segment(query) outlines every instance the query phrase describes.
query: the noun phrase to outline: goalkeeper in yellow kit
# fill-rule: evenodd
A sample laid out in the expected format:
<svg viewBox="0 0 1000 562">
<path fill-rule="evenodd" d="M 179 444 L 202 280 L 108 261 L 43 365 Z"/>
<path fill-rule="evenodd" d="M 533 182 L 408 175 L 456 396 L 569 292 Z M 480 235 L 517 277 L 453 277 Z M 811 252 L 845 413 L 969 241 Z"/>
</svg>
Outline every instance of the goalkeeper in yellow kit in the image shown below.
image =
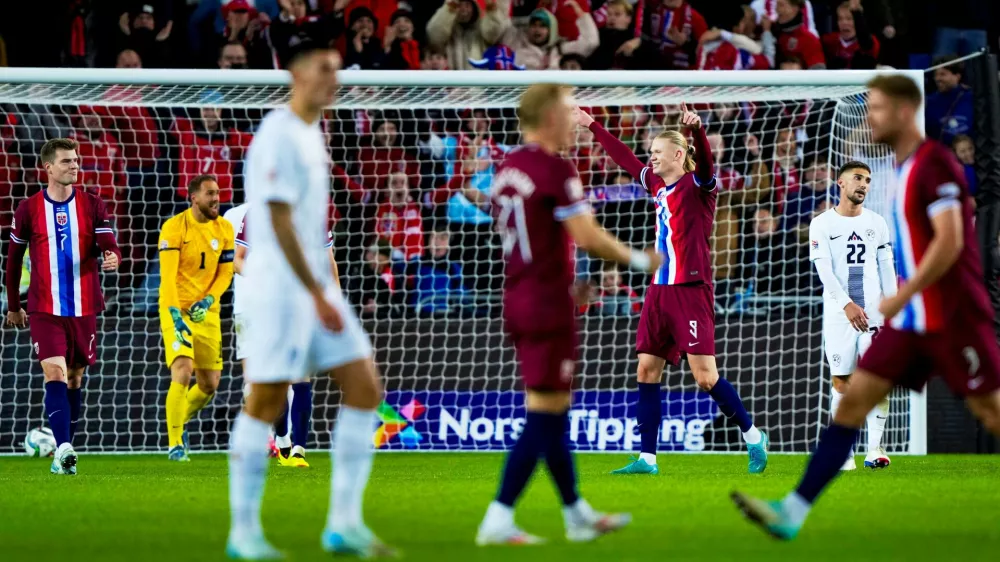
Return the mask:
<svg viewBox="0 0 1000 562">
<path fill-rule="evenodd" d="M 169 446 L 168 459 L 175 461 L 189 461 L 187 432 L 183 428 L 211 399 L 219 384 L 223 362 L 219 298 L 228 288 L 233 278 L 234 234 L 232 225 L 219 215 L 219 187 L 214 176 L 202 175 L 193 179 L 189 187 L 190 208 L 166 221 L 161 229 L 159 244 L 160 268 L 159 311 L 165 351 L 165 361 L 170 370 L 171 381 L 166 400 L 166 416 Z M 197 383 L 190 386 L 192 375 Z"/>
</svg>

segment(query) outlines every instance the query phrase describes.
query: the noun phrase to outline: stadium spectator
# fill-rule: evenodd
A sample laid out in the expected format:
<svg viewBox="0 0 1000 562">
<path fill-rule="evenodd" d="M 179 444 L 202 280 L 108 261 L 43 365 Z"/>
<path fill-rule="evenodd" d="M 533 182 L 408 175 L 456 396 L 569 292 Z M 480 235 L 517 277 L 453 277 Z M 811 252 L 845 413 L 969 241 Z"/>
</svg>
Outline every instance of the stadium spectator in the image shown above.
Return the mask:
<svg viewBox="0 0 1000 562">
<path fill-rule="evenodd" d="M 66 32 L 67 40 L 61 56 L 63 66 L 80 67 L 94 67 L 96 51 L 92 48 L 94 41 L 93 34 L 88 24 L 88 20 L 94 21 L 91 17 L 92 6 L 88 0 L 68 0 L 68 28 Z M 5 47 L 2 37 L 0 37 L 0 67 L 7 66 L 5 59 Z"/>
<path fill-rule="evenodd" d="M 595 70 L 614 69 L 625 69 L 630 70 L 641 69 L 646 65 L 645 60 L 658 57 L 657 48 L 647 41 L 643 40 L 635 23 L 638 19 L 632 4 L 625 0 L 611 0 L 602 6 L 600 10 L 603 26 L 599 25 L 599 46 L 588 59 L 587 68 Z M 636 6 L 643 6 L 640 1 Z M 598 17 L 598 11 L 593 16 Z"/>
<path fill-rule="evenodd" d="M 146 68 L 159 68 L 173 66 L 168 41 L 172 28 L 172 21 L 167 21 L 163 26 L 158 26 L 155 7 L 150 3 L 145 3 L 138 10 L 122 13 L 119 22 L 119 50 L 130 49 L 137 52 Z"/>
<path fill-rule="evenodd" d="M 258 11 L 246 0 L 230 0 L 222 9 L 226 24 L 222 34 L 215 38 L 215 46 L 230 42 L 241 42 L 247 50 L 250 68 L 273 68 L 273 55 L 267 37 L 267 30 L 272 20 L 266 13 Z"/>
<path fill-rule="evenodd" d="M 855 0 L 854 4 L 857 8 L 852 8 L 852 2 L 842 2 L 837 8 L 837 30 L 823 35 L 821 39 L 828 67 L 832 69 L 871 69 L 875 68 L 879 55 L 880 47 L 879 41 L 870 30 L 868 22 L 859 2 Z"/>
<path fill-rule="evenodd" d="M 278 0 L 200 0 L 190 18 L 188 26 L 188 35 L 191 51 L 209 60 L 216 54 L 216 49 L 220 42 L 219 38 L 226 36 L 228 12 L 238 7 L 264 16 L 257 16 L 270 21 L 278 18 L 280 11 Z"/>
<path fill-rule="evenodd" d="M 275 61 L 279 68 L 284 68 L 287 64 L 292 49 L 302 42 L 307 40 L 317 44 L 327 44 L 340 38 L 345 32 L 344 9 L 348 0 L 338 0 L 328 14 L 310 14 L 307 0 L 279 0 L 281 10 L 278 17 L 268 27 L 268 36 Z"/>
<path fill-rule="evenodd" d="M 578 313 L 583 314 L 591 313 L 603 316 L 625 316 L 636 315 L 641 312 L 642 302 L 634 289 L 624 282 L 617 264 L 613 262 L 604 262 L 601 269 L 599 285 L 594 292 L 589 292 L 588 297 L 585 302 L 578 307 Z"/>
<path fill-rule="evenodd" d="M 808 224 L 814 212 L 822 202 L 839 198 L 839 189 L 831 174 L 830 170 L 825 157 L 817 156 L 810 161 L 803 174 L 803 181 L 800 189 L 789 194 L 784 212 L 782 216 L 782 230 L 791 230 L 802 228 L 808 229 Z"/>
<path fill-rule="evenodd" d="M 765 30 L 771 29 L 773 25 L 776 32 L 778 58 L 786 60 L 794 57 L 801 59 L 806 69 L 821 69 L 826 68 L 826 63 L 821 42 L 815 32 L 809 29 L 804 21 L 804 12 L 805 0 L 775 0 L 775 8 L 777 15 L 777 21 L 771 23 L 771 19 L 765 18 L 760 23 Z"/>
<path fill-rule="evenodd" d="M 77 142 L 77 153 L 80 159 L 80 184 L 89 190 L 98 194 L 104 201 L 110 216 L 119 217 L 117 201 L 123 199 L 127 183 L 124 162 L 118 140 L 110 130 L 104 128 L 100 115 L 91 106 L 80 105 L 75 119 L 74 128 L 68 136 Z"/>
<path fill-rule="evenodd" d="M 368 70 L 381 68 L 386 54 L 384 48 L 375 36 L 375 30 L 377 23 L 371 10 L 366 7 L 360 7 L 350 11 L 346 45 L 345 60 L 344 64 L 346 69 L 363 69 Z"/>
<path fill-rule="evenodd" d="M 716 280 L 728 279 L 732 275 L 739 256 L 742 208 L 744 204 L 744 177 L 733 168 L 729 153 L 726 149 L 726 138 L 717 131 L 707 134 L 709 144 L 712 148 L 718 187 L 718 195 L 712 244 L 713 267 Z"/>
<path fill-rule="evenodd" d="M 495 44 L 503 36 L 510 24 L 510 19 L 505 11 L 498 9 L 496 0 L 448 0 L 435 13 L 427 24 L 427 37 L 430 46 L 442 49 L 446 52 L 449 68 L 469 70 L 473 68 L 469 61 L 481 59 L 487 48 Z"/>
<path fill-rule="evenodd" d="M 392 269 L 391 246 L 385 240 L 379 240 L 364 251 L 364 258 L 361 264 L 346 271 L 344 277 L 344 287 L 349 299 L 359 307 L 360 314 L 364 317 L 387 317 L 394 314 L 402 303 L 402 293 L 396 293 L 399 283 Z"/>
<path fill-rule="evenodd" d="M 996 34 L 1000 20 L 1000 9 L 995 1 L 985 0 L 950 0 L 927 2 L 928 19 L 931 23 L 934 36 L 932 53 L 936 58 L 951 55 L 962 56 L 976 52 L 988 46 L 988 39 L 991 34 L 993 38 L 992 48 L 996 50 Z"/>
<path fill-rule="evenodd" d="M 770 207 L 762 206 L 754 212 L 751 231 L 743 251 L 742 267 L 743 273 L 742 278 L 746 287 L 752 280 L 756 292 L 761 294 L 784 295 L 798 293 L 811 287 L 811 273 L 807 256 L 807 244 L 799 239 L 798 233 L 778 230 L 779 220 Z"/>
<path fill-rule="evenodd" d="M 435 315 L 456 310 L 455 306 L 463 303 L 468 294 L 468 290 L 464 283 L 462 265 L 451 259 L 450 233 L 445 229 L 435 229 L 427 235 L 427 247 L 423 256 L 418 256 L 408 262 L 395 262 L 393 271 L 406 279 L 407 301 L 419 315 Z"/>
<path fill-rule="evenodd" d="M 225 204 L 232 202 L 236 168 L 243 159 L 243 154 L 252 139 L 252 134 L 243 132 L 223 123 L 222 112 L 219 108 L 207 105 L 198 109 L 198 118 L 175 117 L 170 132 L 177 146 L 178 161 L 177 194 L 180 200 L 186 200 L 188 196 L 187 187 L 195 176 L 207 174 L 216 177 L 220 190 L 220 201 Z M 215 92 L 209 92 L 202 96 L 202 103 L 217 103 L 221 97 Z"/>
<path fill-rule="evenodd" d="M 383 40 L 385 52 L 385 57 L 382 68 L 390 70 L 415 70 L 421 68 L 420 45 L 414 35 L 413 12 L 407 9 L 398 9 L 390 16 L 390 25 L 386 28 Z"/>
<path fill-rule="evenodd" d="M 370 140 L 367 146 L 363 146 L 360 150 L 358 156 L 360 183 L 370 195 L 377 194 L 379 183 L 384 181 L 392 172 L 404 172 L 410 177 L 409 185 L 416 186 L 420 184 L 419 167 L 412 157 L 400 146 L 401 140 L 397 123 L 391 119 L 380 116 L 372 122 Z"/>
<path fill-rule="evenodd" d="M 805 68 L 803 61 L 797 56 L 792 55 L 787 57 L 779 57 L 778 62 L 778 70 L 795 71 L 804 70 Z"/>
<path fill-rule="evenodd" d="M 755 16 L 755 23 L 762 26 L 766 23 L 774 22 L 779 20 L 779 8 L 778 4 L 780 0 L 752 0 L 749 6 Z M 802 3 L 801 12 L 804 29 L 817 37 L 821 36 L 816 29 L 816 17 L 811 0 L 804 0 Z"/>
<path fill-rule="evenodd" d="M 424 48 L 420 68 L 423 70 L 448 70 L 448 60 L 446 52 L 442 48 L 429 45 Z"/>
<path fill-rule="evenodd" d="M 219 69 L 244 69 L 248 68 L 248 59 L 247 52 L 242 43 L 236 42 L 230 42 L 223 45 L 220 49 L 219 55 L 217 63 Z"/>
<path fill-rule="evenodd" d="M 590 15 L 582 10 L 574 0 L 568 3 L 576 11 L 578 18 L 577 25 L 580 31 L 576 40 L 566 42 L 560 37 L 557 20 L 554 14 L 543 8 L 536 9 L 529 18 L 530 23 L 527 29 L 510 26 L 502 41 L 515 51 L 515 62 L 529 70 L 558 69 L 562 54 L 575 54 L 586 58 L 597 48 L 599 40 L 598 31 Z"/>
<path fill-rule="evenodd" d="M 412 200 L 409 189 L 409 178 L 405 173 L 395 172 L 390 175 L 387 181 L 388 187 L 388 194 L 385 200 L 378 208 L 375 215 L 375 231 L 378 237 L 389 242 L 393 250 L 393 256 L 409 260 L 420 256 L 423 251 L 423 223 L 419 205 Z"/>
<path fill-rule="evenodd" d="M 963 166 L 965 175 L 969 188 L 970 194 L 975 195 L 978 191 L 978 178 L 975 171 L 975 145 L 971 137 L 964 135 L 956 135 L 952 142 L 952 148 L 958 159 Z"/>
<path fill-rule="evenodd" d="M 649 37 L 651 41 L 659 50 L 659 59 L 651 61 L 651 65 L 664 68 L 682 70 L 694 68 L 696 61 L 692 60 L 695 49 L 702 35 L 708 28 L 704 17 L 685 0 L 663 0 L 657 5 L 648 7 L 642 26 L 643 37 Z"/>
<path fill-rule="evenodd" d="M 410 2 L 394 0 L 349 0 L 346 4 L 347 17 L 350 18 L 354 10 L 359 9 L 367 10 L 371 15 L 374 24 L 373 36 L 381 41 L 385 36 L 388 28 L 392 26 L 392 17 L 398 10 L 403 9 L 411 11 L 414 7 L 411 3 L 417 5 L 424 3 L 434 5 L 441 5 L 441 0 L 430 2 L 423 0 L 414 0 Z M 344 0 L 337 0 L 337 4 L 344 3 Z"/>
<path fill-rule="evenodd" d="M 927 136 L 949 145 L 956 135 L 970 135 L 973 125 L 973 96 L 969 87 L 961 83 L 964 67 L 962 62 L 948 64 L 954 57 L 935 58 L 934 65 L 946 65 L 934 70 L 934 81 L 938 91 L 926 97 L 926 124 Z"/>
<path fill-rule="evenodd" d="M 580 22 L 577 7 L 589 14 L 591 10 L 590 0 L 512 0 L 511 5 L 512 19 L 516 26 L 526 30 L 530 25 L 530 19 L 533 12 L 538 9 L 544 9 L 553 14 L 556 19 L 560 37 L 567 41 L 576 41 L 582 31 L 579 27 Z"/>
<path fill-rule="evenodd" d="M 16 115 L 6 113 L 0 110 L 0 228 L 7 227 L 13 215 L 15 200 L 20 198 L 15 196 L 14 187 L 20 180 L 21 160 L 14 146 L 15 140 L 14 129 L 18 121 Z"/>
<path fill-rule="evenodd" d="M 798 148 L 795 130 L 790 128 L 779 129 L 776 136 L 771 159 L 767 172 L 769 174 L 772 190 L 770 201 L 774 206 L 774 211 L 779 215 L 784 212 L 787 198 L 801 188 L 801 166 L 798 160 Z"/>
<path fill-rule="evenodd" d="M 703 70 L 757 70 L 768 69 L 773 66 L 776 52 L 776 40 L 769 30 L 764 31 L 760 42 L 753 40 L 755 25 L 753 12 L 746 5 L 723 8 L 717 19 L 722 19 L 722 29 L 717 27 L 709 30 L 701 36 L 696 54 L 697 68 Z"/>
<path fill-rule="evenodd" d="M 586 63 L 586 59 L 580 55 L 574 54 L 565 54 L 560 59 L 559 66 L 559 70 L 574 71 L 584 70 Z"/>
</svg>

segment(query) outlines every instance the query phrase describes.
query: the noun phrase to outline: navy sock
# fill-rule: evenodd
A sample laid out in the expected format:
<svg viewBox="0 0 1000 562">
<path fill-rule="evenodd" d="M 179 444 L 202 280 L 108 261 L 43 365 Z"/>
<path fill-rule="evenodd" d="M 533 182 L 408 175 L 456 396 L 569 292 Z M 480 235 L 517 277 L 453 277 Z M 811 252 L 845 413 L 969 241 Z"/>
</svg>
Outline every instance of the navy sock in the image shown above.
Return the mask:
<svg viewBox="0 0 1000 562">
<path fill-rule="evenodd" d="M 811 504 L 825 488 L 839 473 L 858 437 L 860 429 L 847 427 L 833 423 L 821 435 L 818 445 L 809 462 L 805 473 L 796 491 L 800 496 Z"/>
<path fill-rule="evenodd" d="M 288 435 L 288 428 L 289 408 L 288 410 L 287 399 L 285 405 L 282 410 L 282 414 L 276 420 L 273 425 L 276 437 L 282 437 Z"/>
<path fill-rule="evenodd" d="M 753 425 L 750 415 L 747 412 L 735 388 L 724 378 L 720 376 L 714 387 L 709 392 L 718 405 L 723 414 L 728 418 L 736 422 L 742 432 L 747 432 Z"/>
<path fill-rule="evenodd" d="M 496 500 L 501 504 L 512 507 L 526 486 L 533 472 L 545 445 L 544 414 L 528 412 L 523 430 L 514 446 L 508 455 L 502 476 L 501 484 Z"/>
<path fill-rule="evenodd" d="M 636 415 L 641 441 L 641 452 L 655 455 L 657 450 L 658 436 L 662 420 L 662 410 L 661 387 L 659 383 L 638 383 L 639 397 L 637 405 Z"/>
<path fill-rule="evenodd" d="M 75 389 L 67 389 L 67 394 L 69 405 L 70 418 L 69 441 L 72 442 L 77 430 L 82 404 L 82 387 Z"/>
<path fill-rule="evenodd" d="M 67 394 L 67 383 L 59 381 L 50 381 L 45 383 L 45 389 L 44 404 L 50 428 L 58 446 L 70 442 L 70 405 Z"/>
<path fill-rule="evenodd" d="M 291 405 L 291 438 L 293 446 L 300 446 L 305 448 L 308 438 L 311 417 L 312 405 L 312 399 L 311 382 L 303 382 L 292 385 L 293 397 Z"/>
<path fill-rule="evenodd" d="M 562 499 L 563 505 L 568 506 L 574 505 L 579 498 L 577 491 L 576 476 L 573 456 L 569 446 L 568 437 L 568 413 L 544 415 L 544 426 L 547 439 L 547 445 L 543 452 L 550 472 Z"/>
</svg>

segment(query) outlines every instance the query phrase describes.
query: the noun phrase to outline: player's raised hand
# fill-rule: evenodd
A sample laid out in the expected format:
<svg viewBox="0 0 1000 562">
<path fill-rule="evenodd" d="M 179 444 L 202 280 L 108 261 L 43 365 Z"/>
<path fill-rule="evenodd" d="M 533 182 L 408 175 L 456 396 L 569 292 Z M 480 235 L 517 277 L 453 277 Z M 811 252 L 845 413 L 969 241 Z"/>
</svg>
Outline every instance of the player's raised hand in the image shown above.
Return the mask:
<svg viewBox="0 0 1000 562">
<path fill-rule="evenodd" d="M 852 301 L 845 306 L 844 311 L 847 318 L 854 329 L 860 332 L 866 332 L 868 329 L 868 318 L 863 308 Z"/>
<path fill-rule="evenodd" d="M 594 119 L 589 113 L 577 106 L 574 109 L 574 117 L 579 125 L 585 128 L 589 128 L 590 124 L 594 122 Z"/>
<path fill-rule="evenodd" d="M 200 323 L 204 321 L 210 308 L 214 304 L 215 300 L 212 295 L 209 295 L 204 298 L 194 303 L 188 311 L 188 313 L 192 321 L 196 323 Z"/>
<path fill-rule="evenodd" d="M 325 328 L 334 333 L 340 333 L 343 329 L 343 320 L 338 310 L 328 301 L 324 295 L 320 294 L 314 296 L 315 303 L 318 317 Z"/>
<path fill-rule="evenodd" d="M 682 113 L 681 115 L 680 124 L 687 129 L 700 129 L 702 126 L 702 122 L 700 116 L 695 112 L 689 110 L 686 103 L 682 103 L 680 108 Z"/>
<path fill-rule="evenodd" d="M 191 348 L 192 346 L 190 340 L 185 336 L 193 336 L 191 329 L 187 325 L 183 318 L 181 311 L 175 307 L 170 307 L 169 312 L 174 328 L 175 341 L 186 347 Z"/>
<path fill-rule="evenodd" d="M 25 310 L 22 309 L 17 311 L 8 311 L 6 319 L 6 323 L 8 326 L 12 326 L 20 328 L 26 327 L 27 323 L 27 315 Z"/>
<path fill-rule="evenodd" d="M 103 263 L 101 267 L 102 271 L 108 272 L 117 270 L 120 264 L 119 258 L 114 252 L 108 251 L 104 251 L 104 259 Z"/>
</svg>

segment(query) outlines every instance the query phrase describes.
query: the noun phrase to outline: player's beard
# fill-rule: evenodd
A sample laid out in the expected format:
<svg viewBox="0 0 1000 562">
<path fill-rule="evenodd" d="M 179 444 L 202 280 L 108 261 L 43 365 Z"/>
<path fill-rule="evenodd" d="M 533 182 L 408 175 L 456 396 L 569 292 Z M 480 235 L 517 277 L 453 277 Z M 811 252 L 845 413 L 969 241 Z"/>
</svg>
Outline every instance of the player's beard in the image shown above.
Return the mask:
<svg viewBox="0 0 1000 562">
<path fill-rule="evenodd" d="M 865 195 L 860 195 L 856 192 L 853 194 L 848 196 L 848 200 L 852 203 L 856 205 L 862 205 L 865 199 Z"/>
<path fill-rule="evenodd" d="M 199 205 L 199 209 L 203 216 L 210 220 L 215 220 L 219 215 L 218 211 L 218 207 L 213 207 L 209 204 L 210 205 Z"/>
</svg>

